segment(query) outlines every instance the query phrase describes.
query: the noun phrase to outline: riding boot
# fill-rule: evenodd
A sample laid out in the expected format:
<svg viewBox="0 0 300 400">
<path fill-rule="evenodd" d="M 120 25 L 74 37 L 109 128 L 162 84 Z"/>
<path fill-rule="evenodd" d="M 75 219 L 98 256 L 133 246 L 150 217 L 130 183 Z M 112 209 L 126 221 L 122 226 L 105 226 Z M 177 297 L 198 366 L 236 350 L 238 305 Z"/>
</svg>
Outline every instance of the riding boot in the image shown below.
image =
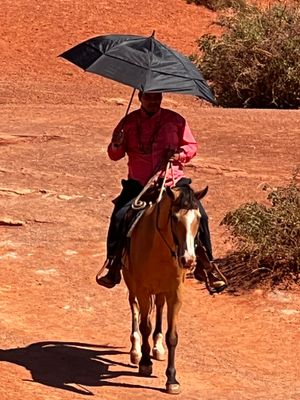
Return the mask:
<svg viewBox="0 0 300 400">
<path fill-rule="evenodd" d="M 104 264 L 96 276 L 96 281 L 98 284 L 107 288 L 112 288 L 121 282 L 121 263 L 115 258 L 117 257 L 111 257 L 106 260 Z M 101 277 L 102 273 L 105 268 L 109 269 L 108 270 L 107 274 L 105 276 Z"/>
<path fill-rule="evenodd" d="M 210 294 L 223 292 L 222 291 L 229 285 L 226 279 L 219 269 L 216 264 L 210 261 L 210 268 L 204 267 L 203 263 L 202 263 L 197 260 L 196 269 L 195 267 L 194 276 L 197 280 L 205 282 L 206 287 Z"/>
</svg>

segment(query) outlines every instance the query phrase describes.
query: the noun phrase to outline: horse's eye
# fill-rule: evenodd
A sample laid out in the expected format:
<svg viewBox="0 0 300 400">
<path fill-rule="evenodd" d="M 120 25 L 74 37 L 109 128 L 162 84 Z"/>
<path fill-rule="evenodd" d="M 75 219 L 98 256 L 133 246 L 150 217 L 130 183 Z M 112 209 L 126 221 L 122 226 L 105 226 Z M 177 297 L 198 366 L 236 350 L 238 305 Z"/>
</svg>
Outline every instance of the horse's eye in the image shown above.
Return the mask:
<svg viewBox="0 0 300 400">
<path fill-rule="evenodd" d="M 179 220 L 177 215 L 175 214 L 173 214 L 172 217 L 173 222 L 175 223 L 179 222 L 177 221 Z"/>
</svg>

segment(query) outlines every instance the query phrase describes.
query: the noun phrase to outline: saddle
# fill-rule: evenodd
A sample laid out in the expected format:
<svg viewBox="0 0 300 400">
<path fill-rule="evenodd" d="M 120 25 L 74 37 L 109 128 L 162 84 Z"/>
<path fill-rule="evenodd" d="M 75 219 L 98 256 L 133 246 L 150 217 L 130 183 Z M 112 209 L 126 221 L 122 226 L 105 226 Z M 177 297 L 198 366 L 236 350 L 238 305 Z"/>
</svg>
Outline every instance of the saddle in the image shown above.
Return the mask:
<svg viewBox="0 0 300 400">
<path fill-rule="evenodd" d="M 129 238 L 132 231 L 137 222 L 143 214 L 147 207 L 152 204 L 156 202 L 159 196 L 160 190 L 159 185 L 155 185 L 148 188 L 145 193 L 141 196 L 137 205 L 134 198 L 130 208 L 127 211 L 124 217 L 124 234 Z"/>
</svg>

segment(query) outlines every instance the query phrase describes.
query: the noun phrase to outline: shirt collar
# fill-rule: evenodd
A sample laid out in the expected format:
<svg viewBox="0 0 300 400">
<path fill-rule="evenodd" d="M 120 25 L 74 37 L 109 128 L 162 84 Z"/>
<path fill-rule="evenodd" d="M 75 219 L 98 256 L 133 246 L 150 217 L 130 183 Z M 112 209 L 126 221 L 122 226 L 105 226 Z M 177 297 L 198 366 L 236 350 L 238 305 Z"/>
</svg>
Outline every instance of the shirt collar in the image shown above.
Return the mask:
<svg viewBox="0 0 300 400">
<path fill-rule="evenodd" d="M 146 118 L 151 119 L 156 119 L 160 117 L 161 113 L 161 108 L 154 114 L 151 116 L 149 116 L 141 107 L 140 110 L 140 115 L 143 117 L 141 118 L 148 119 Z"/>
</svg>

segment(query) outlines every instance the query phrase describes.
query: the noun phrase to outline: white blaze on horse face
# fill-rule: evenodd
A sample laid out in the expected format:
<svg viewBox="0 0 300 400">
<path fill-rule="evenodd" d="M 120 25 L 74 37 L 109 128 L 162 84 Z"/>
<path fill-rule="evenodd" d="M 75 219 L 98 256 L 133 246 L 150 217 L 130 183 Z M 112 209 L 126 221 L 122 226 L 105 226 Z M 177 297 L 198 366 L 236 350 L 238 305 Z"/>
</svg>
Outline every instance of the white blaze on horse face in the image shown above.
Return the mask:
<svg viewBox="0 0 300 400">
<path fill-rule="evenodd" d="M 200 214 L 198 209 L 192 209 L 184 212 L 180 219 L 184 226 L 185 233 L 185 237 L 182 244 L 184 245 L 184 251 L 180 254 L 183 254 L 182 259 L 183 264 L 186 266 L 194 264 L 196 260 L 195 251 L 195 237 L 197 233 L 198 229 L 198 223 L 200 218 Z"/>
<path fill-rule="evenodd" d="M 194 241 L 197 231 L 195 231 L 195 221 L 198 221 L 199 215 L 199 214 L 198 210 L 189 210 L 186 214 L 186 218 L 187 238 L 186 236 L 187 251 L 190 256 L 194 258 L 195 256 L 195 248 Z"/>
</svg>

